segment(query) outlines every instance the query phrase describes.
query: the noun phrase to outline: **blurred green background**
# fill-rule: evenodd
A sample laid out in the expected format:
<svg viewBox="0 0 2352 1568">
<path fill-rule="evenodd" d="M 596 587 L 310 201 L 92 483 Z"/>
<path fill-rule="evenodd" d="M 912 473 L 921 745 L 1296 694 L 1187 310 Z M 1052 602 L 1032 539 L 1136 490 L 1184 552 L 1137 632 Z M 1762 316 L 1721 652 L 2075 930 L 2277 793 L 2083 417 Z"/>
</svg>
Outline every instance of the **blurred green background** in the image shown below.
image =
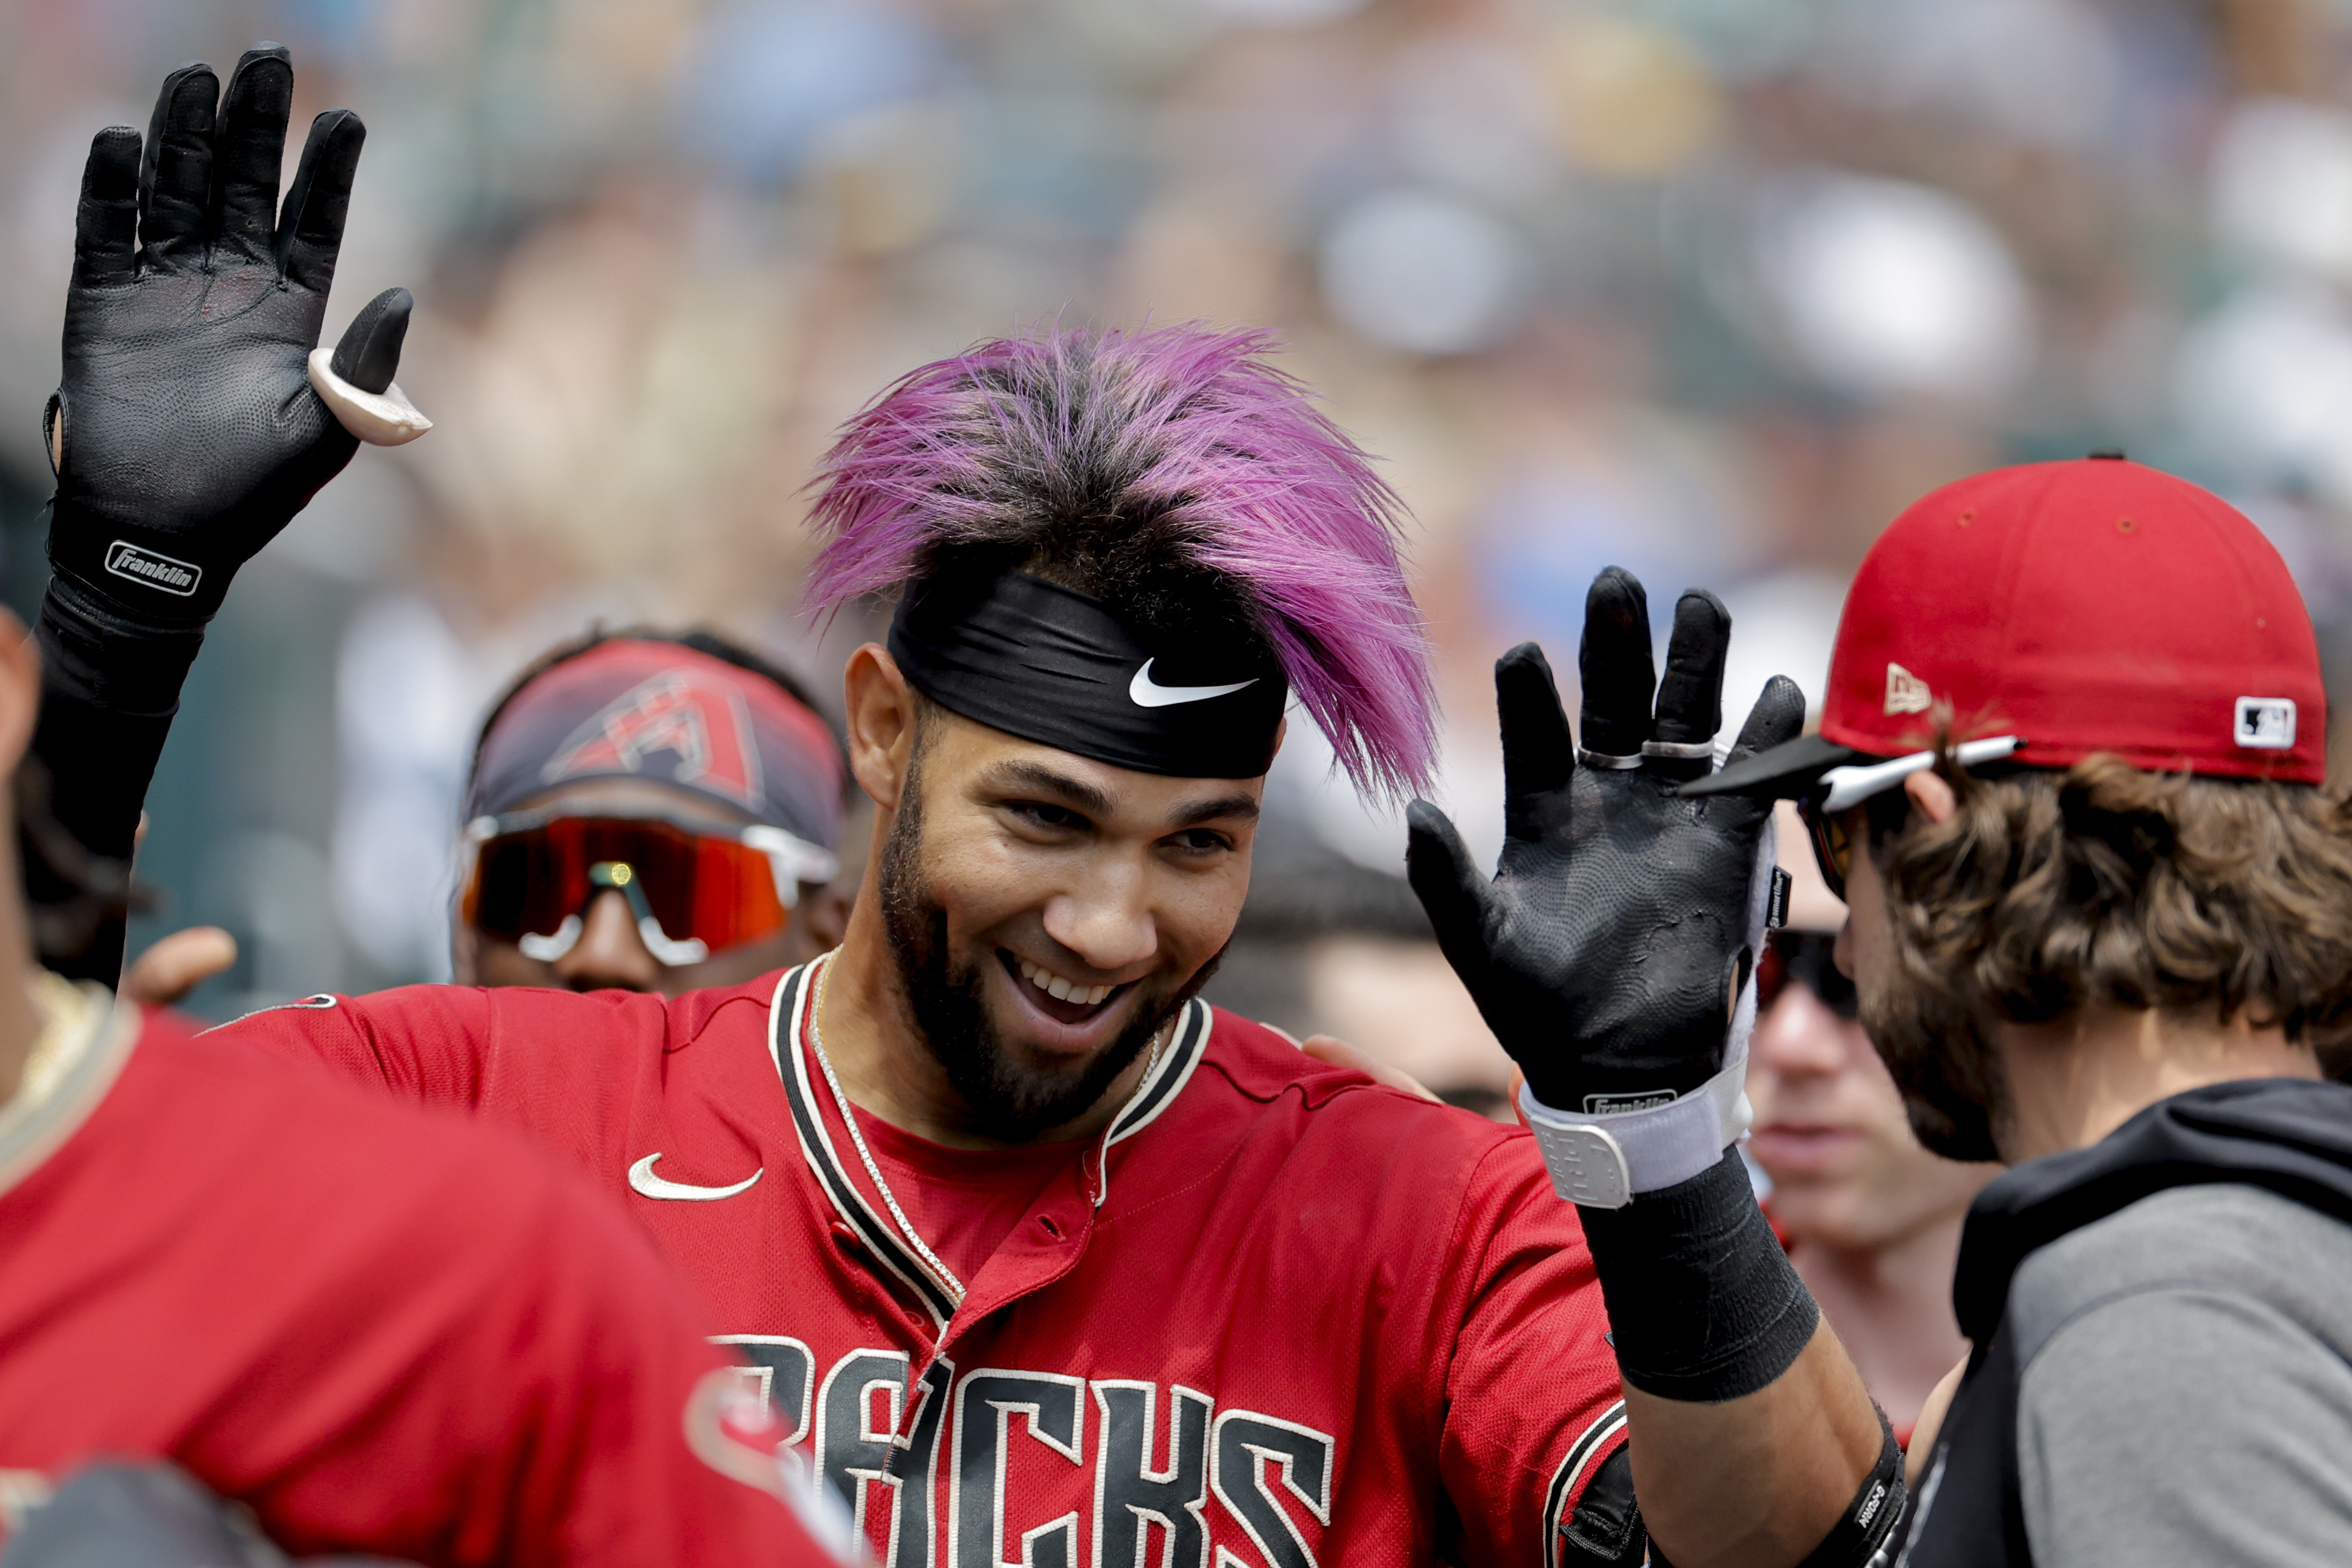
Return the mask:
<svg viewBox="0 0 2352 1568">
<path fill-rule="evenodd" d="M 530 655 L 593 620 L 703 621 L 757 639 L 830 688 L 855 625 L 819 640 L 797 612 L 803 481 L 835 423 L 915 363 L 1038 320 L 1264 324 L 1386 467 L 1415 514 L 1414 571 L 1442 654 L 1448 804 L 1488 846 L 1500 836 L 1487 663 L 1523 635 L 1571 648 L 1586 580 L 1612 560 L 1643 574 L 1664 608 L 1689 582 L 1723 591 L 1738 618 L 1735 711 L 1776 667 L 1818 688 L 1844 578 L 1878 528 L 1925 488 L 1991 463 L 2117 446 L 2223 490 L 2268 529 L 2297 572 L 2334 670 L 2352 604 L 2352 6 L 2336 0 L 5 0 L 0 37 L 0 504 L 10 601 L 27 608 L 40 588 L 38 410 L 51 385 L 79 160 L 98 127 L 140 123 L 163 71 L 273 37 L 296 51 L 300 116 L 343 103 L 371 127 L 329 330 L 393 282 L 420 300 L 401 382 L 440 427 L 413 447 L 367 452 L 238 582 L 195 676 L 159 779 L 142 869 L 169 897 L 133 941 L 200 919 L 230 926 L 245 956 L 194 999 L 200 1012 L 442 974 L 458 781 L 484 705 Z M 1391 868 L 1402 845 L 1394 818 L 1353 808 L 1308 740 L 1286 758 L 1279 787 L 1333 849 Z"/>
</svg>

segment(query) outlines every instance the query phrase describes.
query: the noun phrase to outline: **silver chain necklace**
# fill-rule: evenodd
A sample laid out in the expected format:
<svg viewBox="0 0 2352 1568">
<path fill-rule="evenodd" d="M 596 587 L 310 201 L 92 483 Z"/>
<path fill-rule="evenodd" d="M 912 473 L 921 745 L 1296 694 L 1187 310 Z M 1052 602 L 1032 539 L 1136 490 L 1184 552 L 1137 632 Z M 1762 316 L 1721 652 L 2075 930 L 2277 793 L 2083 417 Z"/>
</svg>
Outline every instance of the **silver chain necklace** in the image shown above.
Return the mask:
<svg viewBox="0 0 2352 1568">
<path fill-rule="evenodd" d="M 854 1105 L 841 1085 L 822 1040 L 821 1021 L 833 953 L 819 959 L 816 992 L 809 1017 L 809 1039 L 830 1091 L 842 1114 L 861 1163 L 903 1236 L 960 1304 L 967 1291 L 958 1277 L 919 1235 L 887 1182 L 860 1130 Z M 1164 1027 L 1154 1035 L 1151 1048 L 1135 1092 L 1139 1094 L 1156 1069 L 1168 1030 Z"/>
</svg>

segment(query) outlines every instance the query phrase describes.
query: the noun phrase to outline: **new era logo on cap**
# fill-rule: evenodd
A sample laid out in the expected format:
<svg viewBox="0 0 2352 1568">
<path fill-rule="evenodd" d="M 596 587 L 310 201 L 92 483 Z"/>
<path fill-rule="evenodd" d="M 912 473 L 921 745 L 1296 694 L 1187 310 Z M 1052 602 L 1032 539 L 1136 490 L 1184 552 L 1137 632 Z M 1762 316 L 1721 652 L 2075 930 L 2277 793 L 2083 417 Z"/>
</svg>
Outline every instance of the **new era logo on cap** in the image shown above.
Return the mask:
<svg viewBox="0 0 2352 1568">
<path fill-rule="evenodd" d="M 2235 703 L 2234 733 L 2236 744 L 2243 747 L 2286 750 L 2294 747 L 2296 737 L 2297 707 L 2294 699 L 2239 696 Z"/>
<path fill-rule="evenodd" d="M 1899 664 L 1890 662 L 1886 667 L 1885 711 L 1887 715 L 1924 713 L 1932 706 L 1932 695 L 1927 683 Z"/>
</svg>

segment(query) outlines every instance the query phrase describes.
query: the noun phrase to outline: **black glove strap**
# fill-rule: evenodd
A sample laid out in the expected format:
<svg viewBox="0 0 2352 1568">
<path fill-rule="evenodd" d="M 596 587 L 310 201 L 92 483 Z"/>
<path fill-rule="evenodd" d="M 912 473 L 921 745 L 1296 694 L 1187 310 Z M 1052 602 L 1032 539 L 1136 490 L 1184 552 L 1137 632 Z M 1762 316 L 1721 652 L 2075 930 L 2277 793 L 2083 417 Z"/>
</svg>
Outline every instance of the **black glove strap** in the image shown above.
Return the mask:
<svg viewBox="0 0 2352 1568">
<path fill-rule="evenodd" d="M 1882 1431 L 1882 1448 L 1871 1472 L 1864 1478 L 1844 1513 L 1820 1544 L 1801 1561 L 1798 1568 L 1864 1568 L 1874 1561 L 1901 1520 L 1906 1507 L 1905 1456 L 1883 1411 L 1877 1412 Z"/>
<path fill-rule="evenodd" d="M 130 860 L 142 806 L 177 707 L 180 690 L 203 641 L 203 627 L 144 625 L 62 572 L 50 581 L 35 626 L 43 659 L 43 697 L 32 750 L 49 773 L 54 820 L 93 855 L 121 861 Z M 44 961 L 68 977 L 116 984 L 121 965 L 123 932 L 120 917 L 109 920 L 82 953 L 44 953 Z M 37 903 L 66 898 L 79 890 L 42 886 L 43 868 L 27 864 L 28 887 Z"/>
<path fill-rule="evenodd" d="M 50 562 L 58 574 L 75 579 L 86 600 L 110 606 L 118 619 L 152 627 L 201 627 L 219 608 L 236 568 L 211 566 L 189 559 L 188 546 L 165 534 L 131 525 L 109 525 L 86 515 L 58 516 L 53 507 L 47 536 Z"/>
<path fill-rule="evenodd" d="M 1820 1311 L 1786 1257 L 1755 1200 L 1743 1163 L 1735 1149 L 1707 1171 L 1675 1186 L 1641 1195 L 1621 1209 L 1578 1209 L 1604 1293 L 1617 1359 L 1625 1380 L 1647 1394 L 1686 1402 L 1719 1402 L 1754 1392 L 1776 1380 L 1811 1341 Z"/>
</svg>

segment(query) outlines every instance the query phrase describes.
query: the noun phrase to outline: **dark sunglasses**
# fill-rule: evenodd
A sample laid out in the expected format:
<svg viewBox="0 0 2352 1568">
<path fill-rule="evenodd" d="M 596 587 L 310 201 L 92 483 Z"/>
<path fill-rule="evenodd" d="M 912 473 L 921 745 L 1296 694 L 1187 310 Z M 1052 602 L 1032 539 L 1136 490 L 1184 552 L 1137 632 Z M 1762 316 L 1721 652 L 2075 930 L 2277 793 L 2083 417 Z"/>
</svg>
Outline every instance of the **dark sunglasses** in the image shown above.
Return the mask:
<svg viewBox="0 0 2352 1568">
<path fill-rule="evenodd" d="M 1885 797 L 1908 777 L 1936 764 L 1937 752 L 1922 751 L 1880 762 L 1832 768 L 1820 779 L 1820 788 L 1826 792 L 1798 802 L 1818 863 L 1831 892 L 1843 902 L 1854 851 L 1854 834 L 1850 826 L 1855 810 Z M 1994 768 L 2006 763 L 2025 743 L 2022 737 L 2011 735 L 1965 741 L 1951 748 L 1950 757 L 1963 768 Z M 1899 797 L 1891 802 L 1902 810 Z"/>
<path fill-rule="evenodd" d="M 1790 984 L 1801 985 L 1839 1018 L 1851 1019 L 1858 1015 L 1858 998 L 1853 982 L 1837 969 L 1834 961 L 1834 934 L 1785 929 L 1770 933 L 1763 957 L 1758 967 L 1759 1016 L 1771 1008 Z"/>
<path fill-rule="evenodd" d="M 459 907 L 464 923 L 495 938 L 517 944 L 528 956 L 551 962 L 569 951 L 580 937 L 586 905 L 607 890 L 623 894 L 650 954 L 666 966 L 697 963 L 719 951 L 775 935 L 788 926 L 801 883 L 829 881 L 838 868 L 832 855 L 774 827 L 719 824 L 655 816 L 555 814 L 528 810 L 479 819 L 467 830 L 474 851 Z"/>
<path fill-rule="evenodd" d="M 1847 881 L 1854 849 L 1854 835 L 1850 830 L 1850 813 L 1841 812 L 1833 815 L 1823 810 L 1818 799 L 1800 801 L 1799 813 L 1806 828 L 1815 859 L 1830 892 L 1842 902 L 1846 898 Z"/>
</svg>

